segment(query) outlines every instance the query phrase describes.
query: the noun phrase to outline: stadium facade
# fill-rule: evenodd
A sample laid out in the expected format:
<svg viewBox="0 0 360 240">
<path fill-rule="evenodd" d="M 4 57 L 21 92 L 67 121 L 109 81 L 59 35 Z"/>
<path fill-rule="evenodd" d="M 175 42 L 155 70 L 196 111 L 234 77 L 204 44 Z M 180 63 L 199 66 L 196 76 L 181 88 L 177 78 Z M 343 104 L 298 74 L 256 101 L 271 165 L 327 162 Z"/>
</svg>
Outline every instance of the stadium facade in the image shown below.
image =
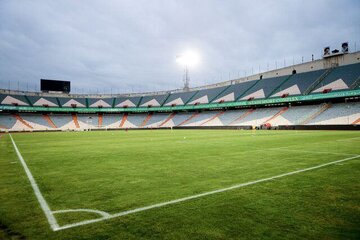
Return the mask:
<svg viewBox="0 0 360 240">
<path fill-rule="evenodd" d="M 43 131 L 113 129 L 137 129 L 176 128 L 246 128 L 313 129 L 360 129 L 360 52 L 344 54 L 338 54 L 318 60 L 261 73 L 238 79 L 201 87 L 193 88 L 188 91 L 178 90 L 147 93 L 120 94 L 116 95 L 96 94 L 98 95 L 28 92 L 0 90 L 0 131 Z"/>
</svg>

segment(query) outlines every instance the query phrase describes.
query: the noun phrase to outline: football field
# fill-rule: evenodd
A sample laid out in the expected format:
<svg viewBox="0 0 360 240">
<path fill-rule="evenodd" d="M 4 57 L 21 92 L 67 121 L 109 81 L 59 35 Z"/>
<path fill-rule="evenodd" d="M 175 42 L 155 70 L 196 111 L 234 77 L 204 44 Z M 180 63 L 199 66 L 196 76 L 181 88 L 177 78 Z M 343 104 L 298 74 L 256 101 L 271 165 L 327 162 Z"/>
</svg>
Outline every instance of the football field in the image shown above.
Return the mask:
<svg viewBox="0 0 360 240">
<path fill-rule="evenodd" d="M 123 131 L 66 132 L 0 134 L 0 239 L 199 239 L 360 239 L 360 131 L 256 131 L 234 130 L 135 130 Z"/>
</svg>

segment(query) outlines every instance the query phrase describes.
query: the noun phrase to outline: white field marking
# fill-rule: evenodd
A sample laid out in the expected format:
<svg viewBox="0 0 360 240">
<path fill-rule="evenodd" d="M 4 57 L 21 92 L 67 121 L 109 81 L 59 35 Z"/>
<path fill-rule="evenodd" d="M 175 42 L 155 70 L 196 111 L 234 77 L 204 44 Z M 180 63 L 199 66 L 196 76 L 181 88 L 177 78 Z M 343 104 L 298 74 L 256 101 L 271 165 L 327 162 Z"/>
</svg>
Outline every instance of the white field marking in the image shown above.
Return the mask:
<svg viewBox="0 0 360 240">
<path fill-rule="evenodd" d="M 332 154 L 337 155 L 352 156 L 356 156 L 356 154 L 343 153 L 339 153 L 324 151 L 315 151 L 317 150 L 311 151 L 302 150 L 292 149 L 288 149 L 288 147 L 280 147 L 278 148 L 270 148 L 267 150 L 279 150 L 288 151 L 299 152 L 306 153 L 317 154 L 315 153 L 324 154 Z"/>
<path fill-rule="evenodd" d="M 317 169 L 331 165 L 337 164 L 343 162 L 358 158 L 360 157 L 360 155 L 355 156 L 330 162 L 311 167 L 290 172 L 274 176 L 253 181 L 239 184 L 235 185 L 229 187 L 211 191 L 186 197 L 165 202 L 147 206 L 125 211 L 108 215 L 110 216 L 90 220 L 82 221 L 77 223 L 65 225 L 53 230 L 55 231 L 67 229 L 88 224 L 98 222 L 131 214 L 165 206 L 179 203 L 211 195 L 228 191 L 259 183 L 269 181 L 287 176 L 296 174 Z"/>
<path fill-rule="evenodd" d="M 28 167 L 26 163 L 18 149 L 10 133 L 9 135 L 10 137 L 16 153 L 24 169 L 33 189 L 35 195 L 47 219 L 50 226 L 54 231 L 58 229 L 60 227 L 59 226 L 51 210 L 39 189 L 39 188 Z"/>
<path fill-rule="evenodd" d="M 91 209 L 65 209 L 67 210 L 62 210 L 52 211 L 53 214 L 61 213 L 76 212 L 85 212 L 96 213 L 102 216 L 103 217 L 108 217 L 111 215 L 108 213 L 103 211 Z"/>
</svg>

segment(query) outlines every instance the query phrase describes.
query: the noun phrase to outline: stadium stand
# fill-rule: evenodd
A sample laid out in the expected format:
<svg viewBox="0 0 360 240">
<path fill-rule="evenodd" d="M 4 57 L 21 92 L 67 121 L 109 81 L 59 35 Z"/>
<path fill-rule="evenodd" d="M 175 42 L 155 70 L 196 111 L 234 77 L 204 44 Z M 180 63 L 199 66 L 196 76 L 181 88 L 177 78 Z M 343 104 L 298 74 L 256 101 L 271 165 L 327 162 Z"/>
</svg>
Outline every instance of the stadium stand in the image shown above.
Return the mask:
<svg viewBox="0 0 360 240">
<path fill-rule="evenodd" d="M 10 114 L 1 114 L 0 117 L 0 128 L 3 129 L 12 129 L 15 124 L 17 120 Z"/>
<path fill-rule="evenodd" d="M 143 122 L 145 119 L 147 115 L 145 114 L 128 114 L 127 119 L 124 126 L 122 127 L 127 128 L 136 128 L 140 127 Z"/>
<path fill-rule="evenodd" d="M 171 115 L 169 114 L 163 113 L 159 113 L 157 114 L 153 114 L 149 120 L 144 124 L 143 125 L 142 127 L 149 128 L 159 128 L 162 123 Z"/>
<path fill-rule="evenodd" d="M 293 106 L 288 108 L 288 110 L 283 113 L 279 116 L 268 121 L 272 126 L 287 125 L 300 125 L 300 123 L 305 121 L 308 117 L 314 114 L 319 111 L 320 107 L 320 105 L 311 105 L 309 106 Z"/>
<path fill-rule="evenodd" d="M 186 92 L 176 93 L 170 94 L 170 95 L 167 99 L 163 105 L 166 106 L 179 106 L 184 105 L 198 92 L 194 91 L 196 92 Z"/>
<path fill-rule="evenodd" d="M 360 121 L 360 110 L 359 106 L 360 92 L 360 52 L 331 57 L 301 64 L 212 85 L 194 88 L 188 91 L 178 90 L 140 94 L 136 93 L 132 94 L 103 95 L 95 94 L 91 95 L 29 92 L 12 91 L 0 89 L 0 131 L 40 131 L 63 130 L 114 129 L 143 128 L 196 127 L 265 127 L 290 126 L 358 125 Z"/>
<path fill-rule="evenodd" d="M 153 107 L 162 106 L 163 104 L 169 96 L 169 94 L 165 94 L 167 95 L 148 96 L 145 96 L 141 99 L 140 104 L 141 107 Z"/>
<path fill-rule="evenodd" d="M 272 92 L 283 83 L 289 79 L 290 79 L 292 75 L 288 75 L 286 76 L 278 77 L 266 79 L 263 79 L 256 82 L 244 95 L 245 96 L 241 96 L 240 100 L 256 99 L 265 98 L 271 95 Z"/>
<path fill-rule="evenodd" d="M 103 114 L 102 123 L 102 127 L 105 128 L 118 128 L 120 125 L 121 120 L 123 116 L 123 114 Z"/>
<path fill-rule="evenodd" d="M 47 120 L 41 115 L 37 114 L 25 114 L 21 113 L 20 116 L 30 125 L 35 129 L 41 130 L 49 130 L 53 129 L 53 125 L 52 127 Z"/>
<path fill-rule="evenodd" d="M 282 84 L 271 96 L 272 97 L 280 97 L 286 95 L 287 95 L 291 96 L 304 94 L 304 92 L 326 71 L 324 70 L 319 70 L 315 71 L 312 71 L 303 73 L 293 74 L 290 79 Z"/>
<path fill-rule="evenodd" d="M 19 106 L 28 106 L 30 105 L 25 96 L 23 95 L 16 95 L 4 94 L 0 94 L 0 101 L 1 105 Z"/>
<path fill-rule="evenodd" d="M 93 108 L 111 107 L 113 106 L 113 98 L 89 98 L 88 101 L 88 107 Z"/>
<path fill-rule="evenodd" d="M 183 123 L 182 126 L 200 126 L 204 123 L 208 121 L 213 117 L 217 115 L 220 112 L 216 111 L 210 111 L 208 112 L 203 112 L 198 114 L 194 117 Z"/>
<path fill-rule="evenodd" d="M 360 104 L 358 103 L 339 103 L 341 104 L 336 104 L 332 105 L 332 107 L 326 109 L 323 113 L 318 115 L 314 118 L 307 124 L 312 125 L 344 125 L 353 124 L 359 117 L 360 119 Z"/>
<path fill-rule="evenodd" d="M 219 125 L 217 126 L 229 126 L 238 119 L 242 116 L 247 112 L 250 110 L 248 109 L 241 109 L 237 110 L 231 110 L 225 111 L 222 115 L 218 117 L 219 121 Z"/>
<path fill-rule="evenodd" d="M 352 64 L 348 65 L 335 68 L 317 85 L 313 91 L 313 93 L 324 92 L 322 91 L 329 90 L 329 91 L 340 90 L 349 89 L 354 83 L 358 78 L 360 75 L 360 64 Z"/>
<path fill-rule="evenodd" d="M 210 89 L 206 89 L 198 91 L 187 104 L 190 105 L 195 105 L 200 104 L 209 103 L 220 94 L 230 86 L 224 86 L 226 87 L 221 87 Z"/>
<path fill-rule="evenodd" d="M 142 97 L 119 97 L 115 99 L 114 107 L 122 108 L 131 107 L 137 107 L 139 105 L 141 98 Z"/>
<path fill-rule="evenodd" d="M 54 123 L 59 129 L 66 130 L 75 129 L 75 125 L 73 121 L 72 120 L 72 116 L 69 114 L 51 114 L 50 117 Z"/>
<path fill-rule="evenodd" d="M 216 97 L 215 98 L 213 102 L 215 103 L 226 102 L 230 102 L 238 100 L 247 90 L 256 84 L 257 84 L 258 80 L 254 80 L 256 81 L 249 81 L 232 85 L 228 88 L 226 89 Z"/>
<path fill-rule="evenodd" d="M 276 108 L 260 108 L 253 111 L 241 119 L 233 123 L 232 124 L 232 125 L 241 126 L 260 126 L 263 124 L 269 119 L 281 110 L 283 108 L 274 107 Z"/>
<path fill-rule="evenodd" d="M 98 115 L 92 114 L 77 114 L 77 120 L 79 124 L 79 127 L 83 129 L 92 128 L 98 127 Z"/>
<path fill-rule="evenodd" d="M 58 97 L 59 105 L 62 107 L 88 107 L 86 103 L 86 99 L 84 98 L 72 98 Z"/>
</svg>

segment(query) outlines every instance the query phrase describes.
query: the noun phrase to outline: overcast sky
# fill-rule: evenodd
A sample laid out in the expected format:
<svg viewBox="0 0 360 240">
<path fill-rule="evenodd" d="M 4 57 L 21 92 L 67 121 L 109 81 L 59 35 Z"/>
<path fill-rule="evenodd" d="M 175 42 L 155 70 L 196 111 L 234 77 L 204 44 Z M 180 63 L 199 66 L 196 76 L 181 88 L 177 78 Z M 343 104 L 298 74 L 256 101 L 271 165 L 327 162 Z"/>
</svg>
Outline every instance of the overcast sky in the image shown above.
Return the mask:
<svg viewBox="0 0 360 240">
<path fill-rule="evenodd" d="M 333 48 L 339 48 L 341 42 L 349 41 L 351 51 L 355 51 L 355 41 L 360 50 L 360 0 L 278 0 L 274 1 L 208 0 L 199 1 L 193 0 L 140 0 L 121 1 L 117 0 L 94 1 L 60 0 L 30 0 L 0 0 L 0 88 L 8 88 L 9 82 L 12 89 L 21 89 L 38 90 L 40 78 L 71 80 L 73 90 L 80 92 L 140 92 L 175 89 L 183 86 L 182 79 L 183 69 L 175 61 L 177 55 L 188 49 L 198 52 L 201 58 L 200 64 L 195 68 L 190 69 L 191 87 L 224 81 L 257 72 L 275 68 L 275 60 L 279 68 L 284 65 L 284 58 L 287 65 L 300 62 L 303 55 L 305 61 L 309 61 L 312 53 L 319 59 L 323 48 L 329 45 Z"/>
</svg>

